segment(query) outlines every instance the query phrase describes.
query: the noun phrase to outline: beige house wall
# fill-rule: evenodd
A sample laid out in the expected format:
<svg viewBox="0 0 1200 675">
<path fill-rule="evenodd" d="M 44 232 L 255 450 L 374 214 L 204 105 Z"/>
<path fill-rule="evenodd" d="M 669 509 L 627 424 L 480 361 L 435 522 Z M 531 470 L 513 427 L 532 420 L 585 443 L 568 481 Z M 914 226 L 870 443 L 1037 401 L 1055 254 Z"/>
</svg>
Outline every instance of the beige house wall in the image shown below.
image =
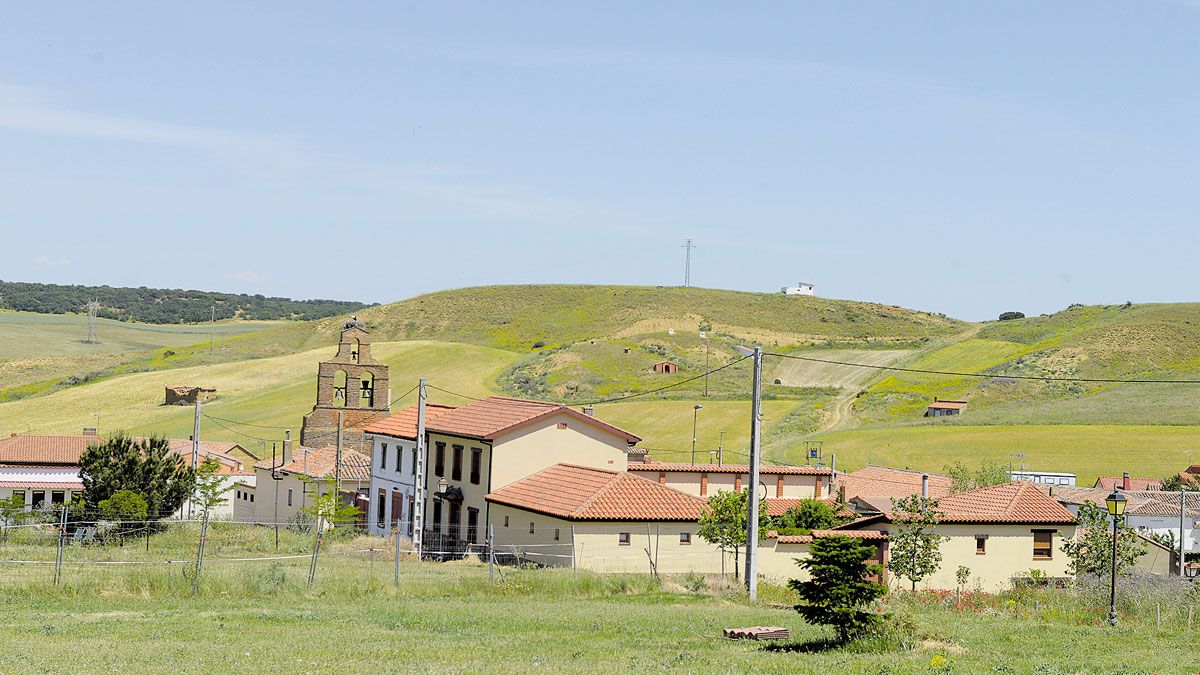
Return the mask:
<svg viewBox="0 0 1200 675">
<path fill-rule="evenodd" d="M 251 487 L 239 485 L 229 494 L 233 504 L 233 516 L 235 520 L 271 524 L 276 522 L 275 500 L 276 496 L 276 483 L 278 483 L 278 522 L 287 523 L 297 517 L 306 506 L 310 507 L 318 487 L 322 491 L 330 489 L 333 481 L 329 480 L 310 483 L 306 483 L 295 474 L 283 474 L 280 481 L 272 480 L 270 469 L 256 469 L 255 486 Z M 368 486 L 367 481 L 341 480 L 343 491 L 365 490 Z M 237 490 L 255 495 L 253 501 L 243 498 L 237 498 Z M 289 490 L 291 490 L 291 502 L 289 506 Z"/>
<path fill-rule="evenodd" d="M 692 495 L 705 497 L 714 495 L 721 491 L 728 492 L 736 491 L 738 474 L 728 473 L 708 473 L 706 493 L 702 495 L 702 472 L 666 471 L 663 485 Z M 815 498 L 817 478 L 821 479 L 821 490 L 818 498 L 825 498 L 829 496 L 828 486 L 829 476 L 784 474 L 784 485 L 783 498 L 802 499 Z M 776 498 L 778 474 L 762 473 L 760 477 L 760 484 L 766 487 L 766 498 Z M 639 469 L 634 465 L 630 465 L 630 472 L 654 482 L 660 482 L 660 472 L 652 469 Z M 742 489 L 749 485 L 748 474 L 740 474 Z"/>
<path fill-rule="evenodd" d="M 689 572 L 716 574 L 722 572 L 722 553 L 716 548 L 698 537 L 699 524 L 695 522 L 617 522 L 597 521 L 575 522 L 494 503 L 491 513 L 498 553 L 518 549 L 524 559 L 549 566 L 571 567 L 573 554 L 578 568 L 601 573 L 649 573 L 651 569 L 647 548 L 655 557 L 659 574 L 681 574 Z M 725 572 L 733 574 L 733 557 L 731 552 L 725 556 Z M 629 545 L 620 545 L 620 533 L 629 533 Z M 681 543 L 680 533 L 689 533 L 691 544 Z"/>
<path fill-rule="evenodd" d="M 917 584 L 919 589 L 953 589 L 957 587 L 956 570 L 960 565 L 968 567 L 971 571 L 968 588 L 994 592 L 1010 588 L 1013 577 L 1035 569 L 1052 578 L 1068 578 L 1068 558 L 1061 548 L 1063 541 L 1075 537 L 1075 525 L 981 524 L 944 524 L 936 526 L 934 532 L 949 539 L 941 543 L 942 561 L 937 573 Z M 1055 530 L 1052 541 L 1050 559 L 1035 559 L 1033 555 L 1034 536 L 1033 530 Z M 896 588 L 911 588 L 910 582 L 898 578 L 889 571 L 889 583 Z M 981 555 L 976 553 L 976 535 L 987 535 L 986 552 Z M 871 528 L 891 532 L 900 529 L 894 524 L 885 523 Z"/>
<path fill-rule="evenodd" d="M 807 580 L 809 576 L 806 570 L 796 564 L 797 559 L 808 557 L 810 549 L 809 544 L 783 544 L 775 540 L 769 539 L 759 543 L 757 566 L 760 579 L 773 584 L 785 585 L 791 579 Z"/>
</svg>

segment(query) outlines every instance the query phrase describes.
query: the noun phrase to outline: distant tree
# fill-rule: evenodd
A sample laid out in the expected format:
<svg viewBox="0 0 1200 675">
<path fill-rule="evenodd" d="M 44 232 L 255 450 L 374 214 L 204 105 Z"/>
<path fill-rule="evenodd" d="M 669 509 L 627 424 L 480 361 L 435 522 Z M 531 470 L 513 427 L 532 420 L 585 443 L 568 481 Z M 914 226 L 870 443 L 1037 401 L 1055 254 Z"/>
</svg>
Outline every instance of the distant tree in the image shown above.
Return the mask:
<svg viewBox="0 0 1200 675">
<path fill-rule="evenodd" d="M 893 522 L 900 527 L 889 535 L 891 558 L 888 566 L 895 575 L 910 580 L 914 591 L 918 582 L 935 573 L 939 569 L 942 558 L 940 545 L 945 538 L 935 534 L 934 529 L 938 522 L 936 508 L 938 503 L 936 499 L 914 495 L 905 498 L 892 500 Z"/>
<path fill-rule="evenodd" d="M 1191 476 L 1185 479 L 1179 473 L 1175 473 L 1162 478 L 1161 490 L 1175 492 L 1183 490 L 1200 491 L 1200 478 L 1195 476 Z"/>
<path fill-rule="evenodd" d="M 969 468 L 959 460 L 950 465 L 945 466 L 944 470 L 953 481 L 951 489 L 952 494 L 1006 483 L 1010 481 L 1010 476 L 1006 467 L 997 463 L 989 461 L 984 462 L 974 469 Z"/>
<path fill-rule="evenodd" d="M 1077 532 L 1074 538 L 1065 539 L 1061 547 L 1070 560 L 1068 570 L 1076 576 L 1088 574 L 1095 575 L 1098 580 L 1112 576 L 1113 531 L 1107 510 L 1090 502 L 1086 502 L 1080 506 L 1077 518 Z M 1127 573 L 1141 556 L 1147 553 L 1145 542 L 1140 539 L 1136 532 L 1118 520 L 1117 559 L 1118 575 Z"/>
<path fill-rule="evenodd" d="M 203 515 L 209 515 L 212 509 L 228 501 L 224 495 L 234 488 L 218 472 L 221 464 L 215 459 L 210 457 L 201 464 L 196 473 L 192 499 Z"/>
<path fill-rule="evenodd" d="M 100 510 L 100 502 L 107 500 L 123 490 L 137 493 L 147 504 L 147 520 L 158 520 L 177 511 L 194 488 L 195 470 L 186 464 L 182 457 L 171 453 L 166 439 L 156 437 L 137 439 L 118 433 L 100 444 L 88 447 L 81 455 L 80 460 L 84 500 L 87 508 L 92 511 Z"/>
<path fill-rule="evenodd" d="M 1026 318 L 1022 312 L 1014 311 L 1009 311 L 999 314 L 999 320 L 1002 321 Z"/>
<path fill-rule="evenodd" d="M 700 518 L 699 536 L 706 541 L 718 547 L 723 553 L 732 550 L 735 556 L 734 571 L 737 578 L 739 565 L 738 560 L 739 548 L 746 545 L 746 530 L 748 514 L 748 490 L 737 492 L 722 491 L 708 498 L 706 507 Z M 769 521 L 765 502 L 759 501 L 759 539 L 765 539 Z"/>
<path fill-rule="evenodd" d="M 810 623 L 834 627 L 838 643 L 845 643 L 863 635 L 880 624 L 886 617 L 869 611 L 868 606 L 886 593 L 886 586 L 868 579 L 872 575 L 881 574 L 882 566 L 866 563 L 875 551 L 875 547 L 857 538 L 837 536 L 815 539 L 810 546 L 810 557 L 795 561 L 810 573 L 807 581 L 789 580 L 789 587 L 798 593 L 803 602 L 794 608 Z"/>
<path fill-rule="evenodd" d="M 816 529 L 827 529 L 843 523 L 848 519 L 838 517 L 832 507 L 823 500 L 806 499 L 801 501 L 782 515 L 772 519 L 770 523 L 771 528 L 782 534 L 803 534 Z"/>
</svg>

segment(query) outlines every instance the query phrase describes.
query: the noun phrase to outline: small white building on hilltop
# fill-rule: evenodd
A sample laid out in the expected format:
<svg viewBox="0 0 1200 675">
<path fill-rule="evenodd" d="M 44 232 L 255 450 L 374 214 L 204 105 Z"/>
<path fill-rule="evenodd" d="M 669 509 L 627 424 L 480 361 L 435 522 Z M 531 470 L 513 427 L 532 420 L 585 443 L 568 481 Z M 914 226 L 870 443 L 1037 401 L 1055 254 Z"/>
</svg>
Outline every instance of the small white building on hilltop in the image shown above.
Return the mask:
<svg viewBox="0 0 1200 675">
<path fill-rule="evenodd" d="M 786 286 L 781 289 L 781 292 L 785 295 L 799 295 L 814 296 L 814 288 L 813 284 L 805 282 L 798 282 L 797 286 Z"/>
</svg>

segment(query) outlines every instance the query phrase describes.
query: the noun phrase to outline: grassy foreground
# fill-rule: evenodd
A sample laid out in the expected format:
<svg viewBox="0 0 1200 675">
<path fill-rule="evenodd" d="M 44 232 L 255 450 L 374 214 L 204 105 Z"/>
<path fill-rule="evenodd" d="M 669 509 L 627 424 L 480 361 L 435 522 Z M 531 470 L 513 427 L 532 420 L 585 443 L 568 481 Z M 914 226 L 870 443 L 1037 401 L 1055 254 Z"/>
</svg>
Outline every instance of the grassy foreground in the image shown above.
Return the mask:
<svg viewBox="0 0 1200 675">
<path fill-rule="evenodd" d="M 560 570 L 503 568 L 491 582 L 486 565 L 403 561 L 400 587 L 393 588 L 393 560 L 385 539 L 332 537 L 312 589 L 305 585 L 308 558 L 232 563 L 233 557 L 275 555 L 269 529 L 242 526 L 216 527 L 199 595 L 191 597 L 187 566 L 162 562 L 186 552 L 197 536 L 193 526 L 183 525 L 152 537 L 148 555 L 135 539 L 123 546 L 69 546 L 62 586 L 51 585 L 52 567 L 11 565 L 13 559 L 53 560 L 48 537 L 13 538 L 0 551 L 0 647 L 6 671 L 224 672 L 246 668 L 275 672 L 362 669 L 403 671 L 594 672 L 601 668 L 695 672 L 915 673 L 936 672 L 1075 673 L 1192 672 L 1198 634 L 1186 631 L 1179 611 L 1168 612 L 1158 628 L 1151 608 L 1123 606 L 1121 628 L 1094 625 L 1094 612 L 1055 600 L 1053 592 L 953 604 L 933 595 L 893 595 L 887 605 L 913 623 L 912 639 L 822 651 L 826 630 L 805 624 L 794 611 L 769 606 L 792 601 L 782 589 L 763 588 L 764 604 L 753 608 L 727 584 L 680 579 L 655 580 L 647 575 L 604 576 Z M 791 629 L 793 641 L 777 646 L 721 639 L 721 628 L 777 624 Z M 310 545 L 308 536 L 284 531 L 279 555 L 296 555 Z M 118 560 L 155 562 L 142 567 L 82 566 L 84 560 Z"/>
</svg>

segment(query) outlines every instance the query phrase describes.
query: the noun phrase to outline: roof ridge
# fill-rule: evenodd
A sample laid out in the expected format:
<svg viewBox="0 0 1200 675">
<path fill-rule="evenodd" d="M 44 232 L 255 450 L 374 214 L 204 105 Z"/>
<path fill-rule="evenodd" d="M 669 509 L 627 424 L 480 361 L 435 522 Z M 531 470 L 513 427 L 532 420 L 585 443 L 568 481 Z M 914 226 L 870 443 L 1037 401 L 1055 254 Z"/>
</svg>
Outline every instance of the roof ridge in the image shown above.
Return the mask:
<svg viewBox="0 0 1200 675">
<path fill-rule="evenodd" d="M 622 475 L 628 476 L 630 474 L 621 474 L 614 472 L 604 485 L 602 486 L 578 507 L 572 511 L 571 516 L 577 516 L 583 513 L 597 501 L 602 496 L 610 491 L 620 480 Z"/>
</svg>

